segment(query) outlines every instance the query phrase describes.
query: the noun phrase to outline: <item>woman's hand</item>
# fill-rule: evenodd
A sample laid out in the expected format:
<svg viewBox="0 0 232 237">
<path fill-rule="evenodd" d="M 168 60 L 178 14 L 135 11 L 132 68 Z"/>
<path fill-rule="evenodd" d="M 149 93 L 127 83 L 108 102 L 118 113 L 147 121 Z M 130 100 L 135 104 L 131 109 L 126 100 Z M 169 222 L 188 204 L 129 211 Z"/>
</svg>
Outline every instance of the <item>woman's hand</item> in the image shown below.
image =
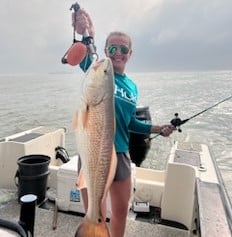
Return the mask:
<svg viewBox="0 0 232 237">
<path fill-rule="evenodd" d="M 77 12 L 73 13 L 72 14 L 72 26 L 75 26 L 75 31 L 79 34 L 84 35 L 84 34 L 87 29 L 88 34 L 92 37 L 94 37 L 94 28 L 93 23 L 91 19 L 89 14 L 83 9 L 79 9 Z"/>
<path fill-rule="evenodd" d="M 175 130 L 177 129 L 172 125 L 170 124 L 166 125 L 164 125 L 160 126 L 160 135 L 165 136 L 163 137 L 167 137 Z"/>
<path fill-rule="evenodd" d="M 173 125 L 169 124 L 165 125 L 159 126 L 152 126 L 151 131 L 151 133 L 156 133 L 161 135 L 165 137 L 168 137 L 172 132 L 176 130 L 176 129 Z"/>
</svg>

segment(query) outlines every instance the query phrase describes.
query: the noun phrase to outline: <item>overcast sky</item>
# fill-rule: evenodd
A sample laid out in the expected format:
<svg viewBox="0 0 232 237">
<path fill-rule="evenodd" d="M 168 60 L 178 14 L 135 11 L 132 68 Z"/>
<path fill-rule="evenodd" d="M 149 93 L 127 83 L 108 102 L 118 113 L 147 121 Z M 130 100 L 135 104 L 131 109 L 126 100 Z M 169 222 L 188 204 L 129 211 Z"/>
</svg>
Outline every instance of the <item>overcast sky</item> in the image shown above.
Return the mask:
<svg viewBox="0 0 232 237">
<path fill-rule="evenodd" d="M 94 22 L 96 33 L 96 43 L 100 57 L 103 57 L 104 40 L 109 32 L 115 30 L 125 31 L 133 38 L 133 56 L 128 66 L 129 71 L 137 72 L 195 70 L 232 70 L 232 0 L 119 0 L 115 1 L 109 0 L 83 0 L 78 2 L 90 13 Z M 1 0 L 0 17 L 0 26 L 1 32 L 0 43 L 0 73 L 60 72 L 78 70 L 77 68 L 61 64 L 60 60 L 64 53 L 71 44 L 72 40 L 71 12 L 69 8 L 75 2 L 68 0 Z"/>
</svg>

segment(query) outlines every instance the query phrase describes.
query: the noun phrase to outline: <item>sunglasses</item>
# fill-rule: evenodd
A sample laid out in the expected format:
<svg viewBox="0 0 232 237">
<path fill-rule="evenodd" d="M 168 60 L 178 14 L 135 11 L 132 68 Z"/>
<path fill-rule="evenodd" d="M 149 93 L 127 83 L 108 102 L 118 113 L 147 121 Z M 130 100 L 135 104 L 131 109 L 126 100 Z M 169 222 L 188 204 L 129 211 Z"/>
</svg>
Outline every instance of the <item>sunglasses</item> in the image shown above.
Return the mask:
<svg viewBox="0 0 232 237">
<path fill-rule="evenodd" d="M 128 46 L 124 45 L 111 45 L 107 47 L 108 52 L 110 55 L 114 55 L 119 48 L 121 53 L 127 55 L 130 50 Z"/>
</svg>

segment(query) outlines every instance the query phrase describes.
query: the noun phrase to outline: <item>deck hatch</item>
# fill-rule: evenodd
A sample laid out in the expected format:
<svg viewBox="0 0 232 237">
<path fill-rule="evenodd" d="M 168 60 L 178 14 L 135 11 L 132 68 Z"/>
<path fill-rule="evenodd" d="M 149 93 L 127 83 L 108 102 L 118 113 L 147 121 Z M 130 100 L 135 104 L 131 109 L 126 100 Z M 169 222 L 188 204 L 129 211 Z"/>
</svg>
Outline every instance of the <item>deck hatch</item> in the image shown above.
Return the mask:
<svg viewBox="0 0 232 237">
<path fill-rule="evenodd" d="M 176 150 L 175 153 L 174 162 L 182 163 L 191 165 L 197 167 L 201 166 L 200 165 L 201 159 L 200 160 L 200 155 L 198 153 L 186 151 L 178 150 Z"/>
<path fill-rule="evenodd" d="M 199 152 L 201 152 L 202 151 L 201 144 L 188 142 L 178 142 L 177 147 L 177 149 L 184 150 Z"/>
</svg>

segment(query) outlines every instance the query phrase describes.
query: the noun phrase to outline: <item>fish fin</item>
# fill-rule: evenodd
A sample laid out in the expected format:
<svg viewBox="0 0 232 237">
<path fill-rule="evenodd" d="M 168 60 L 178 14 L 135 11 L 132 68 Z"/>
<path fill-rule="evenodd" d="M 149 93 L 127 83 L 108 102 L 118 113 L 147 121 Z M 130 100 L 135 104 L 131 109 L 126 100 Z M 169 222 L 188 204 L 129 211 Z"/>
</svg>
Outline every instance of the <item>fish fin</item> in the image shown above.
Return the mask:
<svg viewBox="0 0 232 237">
<path fill-rule="evenodd" d="M 91 237 L 95 236 L 96 237 L 110 237 L 110 234 L 106 224 L 104 221 L 100 221 L 99 223 L 92 222 L 90 221 L 85 217 L 83 221 L 79 224 L 77 230 L 75 234 L 75 237 Z"/>
<path fill-rule="evenodd" d="M 71 129 L 74 133 L 77 129 L 78 125 L 78 112 L 76 112 L 73 117 L 71 124 Z"/>
<path fill-rule="evenodd" d="M 102 207 L 101 213 L 104 213 L 103 206 L 104 208 L 104 204 L 106 200 L 108 191 L 112 183 L 115 176 L 116 168 L 117 164 L 117 160 L 115 148 L 113 145 L 112 154 L 111 163 L 109 171 L 107 180 L 104 191 L 101 203 L 102 203 L 101 207 Z"/>
<path fill-rule="evenodd" d="M 84 176 L 82 169 L 81 169 L 77 178 L 76 183 L 77 188 L 82 189 L 87 187 L 86 184 Z"/>
<path fill-rule="evenodd" d="M 74 133 L 76 131 L 78 126 L 78 122 L 80 122 L 81 121 L 83 128 L 87 128 L 88 113 L 89 109 L 88 105 L 86 105 L 85 108 L 81 109 L 78 113 L 77 110 L 73 117 L 71 124 L 71 129 Z M 79 115 L 80 117 L 80 121 L 78 121 L 79 119 Z"/>
</svg>

